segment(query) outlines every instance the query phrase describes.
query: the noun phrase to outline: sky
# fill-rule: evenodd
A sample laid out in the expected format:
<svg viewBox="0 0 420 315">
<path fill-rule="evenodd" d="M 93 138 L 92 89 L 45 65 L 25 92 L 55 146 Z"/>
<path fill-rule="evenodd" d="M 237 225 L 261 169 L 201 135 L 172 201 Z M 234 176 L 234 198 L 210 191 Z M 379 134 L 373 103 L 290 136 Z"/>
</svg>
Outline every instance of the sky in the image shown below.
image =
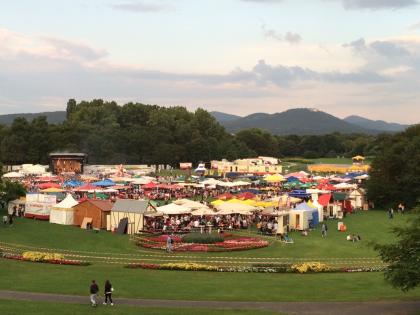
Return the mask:
<svg viewBox="0 0 420 315">
<path fill-rule="evenodd" d="M 0 1 L 0 114 L 64 110 L 68 99 L 73 97 L 78 101 L 99 98 L 116 101 L 120 104 L 135 102 L 165 106 L 185 105 L 189 110 L 201 108 L 244 116 L 256 112 L 274 113 L 300 107 L 316 108 L 342 118 L 351 115 L 402 123 L 420 123 L 420 0 L 104 0 L 32 0 Z"/>
</svg>

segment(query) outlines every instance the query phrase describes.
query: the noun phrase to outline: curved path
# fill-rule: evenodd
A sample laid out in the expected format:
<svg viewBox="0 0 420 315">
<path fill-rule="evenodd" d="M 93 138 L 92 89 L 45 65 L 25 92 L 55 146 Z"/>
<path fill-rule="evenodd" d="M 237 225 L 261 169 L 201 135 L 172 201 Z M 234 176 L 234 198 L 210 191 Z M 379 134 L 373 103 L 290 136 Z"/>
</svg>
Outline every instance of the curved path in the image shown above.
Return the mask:
<svg viewBox="0 0 420 315">
<path fill-rule="evenodd" d="M 420 309 L 420 301 L 390 301 L 368 302 L 253 302 L 231 301 L 206 301 L 172 300 L 136 299 L 120 298 L 115 298 L 117 304 L 138 307 L 181 308 L 231 309 L 246 310 L 252 309 L 279 312 L 288 314 L 319 315 L 333 314 L 346 315 L 371 315 L 375 314 L 388 315 L 409 315 L 418 313 Z M 86 296 L 64 295 L 53 294 L 10 291 L 0 291 L 0 299 L 36 301 L 77 304 L 88 304 L 90 299 Z"/>
</svg>

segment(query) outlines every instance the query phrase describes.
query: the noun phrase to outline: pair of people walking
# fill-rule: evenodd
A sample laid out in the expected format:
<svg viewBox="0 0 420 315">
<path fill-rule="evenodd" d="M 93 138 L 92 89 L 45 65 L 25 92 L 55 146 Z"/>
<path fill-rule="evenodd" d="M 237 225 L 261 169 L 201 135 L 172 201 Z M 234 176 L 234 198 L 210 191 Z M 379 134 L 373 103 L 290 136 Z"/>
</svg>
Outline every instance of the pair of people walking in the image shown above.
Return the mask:
<svg viewBox="0 0 420 315">
<path fill-rule="evenodd" d="M 92 282 L 90 286 L 90 297 L 91 305 L 94 307 L 98 306 L 97 305 L 97 301 L 99 290 L 98 284 L 97 284 L 95 280 L 92 280 Z M 112 285 L 109 280 L 106 280 L 104 288 L 105 301 L 102 304 L 107 305 L 109 300 L 110 305 L 113 306 L 114 304 L 112 298 L 112 293 L 114 289 L 113 289 Z"/>
</svg>

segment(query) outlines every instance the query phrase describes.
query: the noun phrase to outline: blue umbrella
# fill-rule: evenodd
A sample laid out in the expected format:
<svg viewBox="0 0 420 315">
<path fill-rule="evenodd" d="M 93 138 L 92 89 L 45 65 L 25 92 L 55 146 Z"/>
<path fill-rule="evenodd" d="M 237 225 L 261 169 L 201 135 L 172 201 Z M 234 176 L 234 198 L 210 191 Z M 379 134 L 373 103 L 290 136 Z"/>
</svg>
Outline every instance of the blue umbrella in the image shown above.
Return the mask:
<svg viewBox="0 0 420 315">
<path fill-rule="evenodd" d="M 92 185 L 97 186 L 106 187 L 111 186 L 115 186 L 115 182 L 109 179 L 106 179 L 104 180 L 92 183 Z"/>
</svg>

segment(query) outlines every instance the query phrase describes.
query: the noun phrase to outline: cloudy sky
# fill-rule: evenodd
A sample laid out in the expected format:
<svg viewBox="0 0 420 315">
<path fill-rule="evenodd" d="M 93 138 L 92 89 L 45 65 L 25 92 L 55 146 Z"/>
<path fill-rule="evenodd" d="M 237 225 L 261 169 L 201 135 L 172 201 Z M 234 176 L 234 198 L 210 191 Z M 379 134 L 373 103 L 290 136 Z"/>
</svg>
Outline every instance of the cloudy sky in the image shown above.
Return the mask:
<svg viewBox="0 0 420 315">
<path fill-rule="evenodd" d="M 16 1 L 0 0 L 0 114 L 57 110 L 63 110 L 68 99 L 86 100 L 101 98 L 122 103 L 132 101 L 169 106 L 183 105 L 192 110 L 198 107 L 241 115 L 257 112 L 280 112 L 290 108 L 303 107 L 317 108 L 340 117 L 355 114 L 370 118 L 406 123 L 420 123 L 420 0 L 103 0 L 22 0 Z"/>
</svg>

